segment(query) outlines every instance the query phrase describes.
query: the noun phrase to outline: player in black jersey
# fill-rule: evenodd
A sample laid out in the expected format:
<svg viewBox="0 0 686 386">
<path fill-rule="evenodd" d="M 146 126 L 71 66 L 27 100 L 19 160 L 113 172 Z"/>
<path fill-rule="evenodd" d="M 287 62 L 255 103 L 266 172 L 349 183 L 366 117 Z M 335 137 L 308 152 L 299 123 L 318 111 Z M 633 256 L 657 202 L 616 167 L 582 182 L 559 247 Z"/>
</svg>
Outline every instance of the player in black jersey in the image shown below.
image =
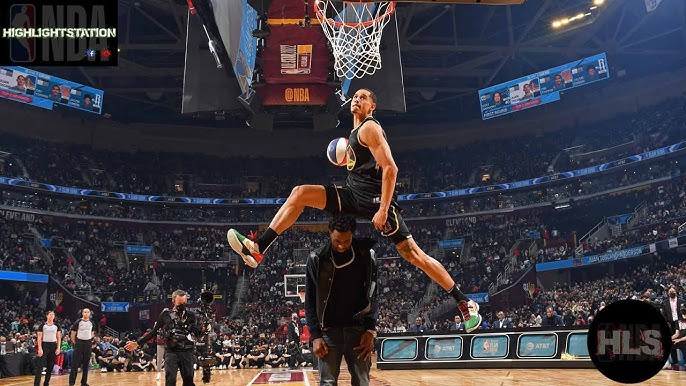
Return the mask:
<svg viewBox="0 0 686 386">
<path fill-rule="evenodd" d="M 478 312 L 479 306 L 463 294 L 440 262 L 427 255 L 415 242 L 402 217 L 396 201 L 397 194 L 395 188 L 398 169 L 393 158 L 385 133 L 373 115 L 376 105 L 376 95 L 369 89 L 360 89 L 354 95 L 351 101 L 351 112 L 354 118 L 354 127 L 350 134 L 347 151 L 348 165 L 348 175 L 345 187 L 312 185 L 301 185 L 295 187 L 270 224 L 269 228 L 258 238 L 252 232 L 249 237 L 245 237 L 234 229 L 230 229 L 227 234 L 228 241 L 234 251 L 241 255 L 247 266 L 254 268 L 262 261 L 264 254 L 279 235 L 293 225 L 306 207 L 316 208 L 334 214 L 343 213 L 370 220 L 383 236 L 390 238 L 395 244 L 398 251 L 405 259 L 422 270 L 455 298 L 461 311 L 467 332 L 471 332 L 481 324 L 481 317 Z"/>
</svg>

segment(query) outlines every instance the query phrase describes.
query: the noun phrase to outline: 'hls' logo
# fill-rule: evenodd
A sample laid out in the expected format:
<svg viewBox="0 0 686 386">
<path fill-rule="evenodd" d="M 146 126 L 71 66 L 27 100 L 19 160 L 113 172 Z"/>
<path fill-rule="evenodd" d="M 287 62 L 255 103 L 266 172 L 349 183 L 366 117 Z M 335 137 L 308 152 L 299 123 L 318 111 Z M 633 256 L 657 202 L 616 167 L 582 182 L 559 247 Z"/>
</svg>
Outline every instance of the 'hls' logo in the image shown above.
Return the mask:
<svg viewBox="0 0 686 386">
<path fill-rule="evenodd" d="M 663 352 L 663 348 L 661 342 L 660 326 L 633 325 L 631 326 L 618 326 L 613 329 L 611 328 L 606 329 L 600 328 L 598 332 L 598 346 L 597 350 L 598 354 L 620 355 L 625 356 L 623 360 L 631 360 L 632 357 L 638 360 L 642 360 L 641 356 L 659 357 Z"/>
</svg>

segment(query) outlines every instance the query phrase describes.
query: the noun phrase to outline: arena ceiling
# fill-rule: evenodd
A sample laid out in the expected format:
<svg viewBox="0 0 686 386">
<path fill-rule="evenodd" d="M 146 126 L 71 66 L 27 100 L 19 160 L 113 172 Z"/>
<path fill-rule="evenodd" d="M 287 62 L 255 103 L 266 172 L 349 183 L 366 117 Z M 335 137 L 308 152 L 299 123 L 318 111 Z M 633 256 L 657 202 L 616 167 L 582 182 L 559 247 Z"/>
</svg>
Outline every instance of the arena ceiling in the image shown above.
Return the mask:
<svg viewBox="0 0 686 386">
<path fill-rule="evenodd" d="M 552 28 L 551 23 L 559 18 L 573 16 L 593 5 L 593 0 L 529 0 L 521 6 L 491 6 L 400 3 L 397 12 L 408 109 L 403 120 L 422 118 L 430 108 L 432 116 L 450 120 L 472 119 L 479 117 L 476 90 L 484 86 L 511 79 L 603 51 L 607 51 L 613 71 L 625 69 L 629 75 L 638 76 L 641 69 L 657 72 L 666 70 L 665 66 L 681 66 L 686 52 L 686 2 L 679 0 L 663 0 L 657 11 L 647 13 L 643 1 L 607 0 L 588 17 L 559 29 Z M 186 118 L 180 114 L 182 93 L 187 9 L 186 0 L 119 0 L 120 60 L 118 68 L 50 68 L 43 71 L 104 89 L 106 93 L 106 111 L 119 120 L 197 123 L 205 125 L 213 121 Z M 228 126 L 237 124 L 238 120 L 228 119 L 217 124 Z M 632 72 L 630 67 L 638 63 L 644 63 Z"/>
</svg>

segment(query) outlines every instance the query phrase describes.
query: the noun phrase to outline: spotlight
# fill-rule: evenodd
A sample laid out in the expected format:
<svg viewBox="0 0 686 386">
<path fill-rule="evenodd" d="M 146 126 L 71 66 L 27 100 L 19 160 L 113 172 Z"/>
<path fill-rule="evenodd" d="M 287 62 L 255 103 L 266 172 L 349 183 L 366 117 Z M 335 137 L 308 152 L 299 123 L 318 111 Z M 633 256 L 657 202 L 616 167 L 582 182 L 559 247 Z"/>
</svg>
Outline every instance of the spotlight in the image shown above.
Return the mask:
<svg viewBox="0 0 686 386">
<path fill-rule="evenodd" d="M 558 28 L 562 26 L 562 23 L 559 21 L 557 20 L 553 22 L 552 25 L 553 28 Z"/>
<path fill-rule="evenodd" d="M 593 3 L 593 4 L 597 6 L 602 5 L 604 4 L 605 0 L 594 0 Z"/>
</svg>

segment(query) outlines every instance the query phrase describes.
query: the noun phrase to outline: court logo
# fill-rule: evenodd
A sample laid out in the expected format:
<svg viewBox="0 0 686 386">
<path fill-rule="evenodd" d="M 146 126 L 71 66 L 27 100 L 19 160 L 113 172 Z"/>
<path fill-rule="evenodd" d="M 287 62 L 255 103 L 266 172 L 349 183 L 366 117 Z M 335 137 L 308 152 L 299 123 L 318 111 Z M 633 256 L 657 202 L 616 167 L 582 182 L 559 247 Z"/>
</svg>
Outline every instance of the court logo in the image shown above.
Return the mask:
<svg viewBox="0 0 686 386">
<path fill-rule="evenodd" d="M 666 362 L 672 347 L 670 329 L 665 319 L 657 308 L 648 303 L 635 300 L 622 300 L 609 305 L 599 312 L 589 329 L 587 344 L 590 357 L 596 368 L 604 375 L 615 382 L 626 383 L 637 383 L 645 381 L 656 375 L 662 368 Z"/>
</svg>

